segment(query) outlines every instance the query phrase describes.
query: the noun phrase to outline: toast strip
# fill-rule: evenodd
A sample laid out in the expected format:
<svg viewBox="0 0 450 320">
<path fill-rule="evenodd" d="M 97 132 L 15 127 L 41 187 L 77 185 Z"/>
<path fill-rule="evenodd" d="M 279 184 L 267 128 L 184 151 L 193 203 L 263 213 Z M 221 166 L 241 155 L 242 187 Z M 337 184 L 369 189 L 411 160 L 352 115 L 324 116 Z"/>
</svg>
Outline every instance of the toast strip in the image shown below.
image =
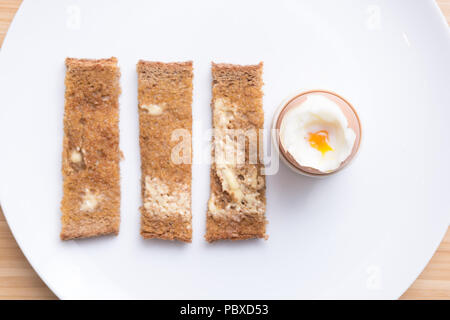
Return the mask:
<svg viewBox="0 0 450 320">
<path fill-rule="evenodd" d="M 192 157 L 191 144 L 192 122 L 192 85 L 193 73 L 192 62 L 176 63 L 166 63 L 139 61 L 137 64 L 141 163 L 141 185 L 143 204 L 141 208 L 141 234 L 145 239 L 152 238 L 190 242 L 192 238 L 191 189 L 191 161 Z M 179 151 L 176 146 L 183 142 L 183 146 Z M 171 157 L 173 151 L 175 158 Z"/>
<path fill-rule="evenodd" d="M 213 83 L 212 88 L 213 137 L 212 162 L 210 174 L 210 198 L 208 203 L 206 240 L 210 242 L 222 239 L 239 240 L 253 238 L 266 238 L 265 200 L 265 177 L 263 173 L 263 165 L 258 154 L 262 154 L 262 144 L 259 143 L 264 123 L 264 115 L 262 107 L 262 70 L 263 64 L 244 66 L 212 63 L 212 70 Z M 227 153 L 232 150 L 232 162 L 227 157 Z M 251 153 L 251 144 L 258 146 Z M 246 139 L 247 143 L 242 144 L 242 136 Z M 245 155 L 245 161 L 239 161 L 239 157 L 244 160 Z"/>
<path fill-rule="evenodd" d="M 119 104 L 120 86 L 119 82 L 120 72 L 117 63 L 117 59 L 113 58 L 97 60 L 66 58 L 64 130 L 62 162 L 63 186 L 63 198 L 61 203 L 62 219 L 62 230 L 60 236 L 62 240 L 91 237 L 108 234 L 118 234 L 120 222 L 120 180 L 119 163 L 120 159 L 119 140 Z"/>
</svg>

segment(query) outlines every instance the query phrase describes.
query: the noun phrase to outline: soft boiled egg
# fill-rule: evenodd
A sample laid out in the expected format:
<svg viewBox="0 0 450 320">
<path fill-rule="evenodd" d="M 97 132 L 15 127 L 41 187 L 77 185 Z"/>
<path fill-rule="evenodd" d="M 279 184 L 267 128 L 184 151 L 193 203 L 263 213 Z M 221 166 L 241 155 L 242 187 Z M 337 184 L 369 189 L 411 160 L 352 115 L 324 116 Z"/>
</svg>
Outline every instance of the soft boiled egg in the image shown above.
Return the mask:
<svg viewBox="0 0 450 320">
<path fill-rule="evenodd" d="M 294 159 L 299 166 L 305 168 L 310 168 L 321 173 L 329 173 L 337 170 L 352 154 L 358 136 L 349 124 L 348 117 L 344 112 L 336 99 L 331 99 L 327 94 L 317 93 L 313 93 L 302 96 L 301 99 L 294 99 L 293 103 L 287 106 L 286 110 L 282 115 L 279 135 L 281 144 L 285 152 Z"/>
</svg>

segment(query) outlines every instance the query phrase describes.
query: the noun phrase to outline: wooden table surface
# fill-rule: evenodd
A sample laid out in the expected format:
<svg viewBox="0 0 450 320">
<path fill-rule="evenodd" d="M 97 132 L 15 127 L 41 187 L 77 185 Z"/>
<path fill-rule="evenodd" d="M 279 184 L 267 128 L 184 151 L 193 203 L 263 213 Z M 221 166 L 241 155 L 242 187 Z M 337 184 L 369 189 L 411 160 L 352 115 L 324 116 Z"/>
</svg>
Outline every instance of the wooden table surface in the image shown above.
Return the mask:
<svg viewBox="0 0 450 320">
<path fill-rule="evenodd" d="M 56 299 L 55 295 L 50 291 L 34 271 L 22 253 L 13 237 L 5 220 L 3 213 L 0 207 L 0 299 Z M 401 299 L 450 299 L 450 230 L 448 230 L 446 235 L 437 251 L 426 268 L 414 283 L 403 295 Z M 22 1 L 20 0 L 0 0 L 0 47 L 9 25 Z M 444 14 L 448 22 L 450 22 L 450 0 L 436 0 Z"/>
</svg>

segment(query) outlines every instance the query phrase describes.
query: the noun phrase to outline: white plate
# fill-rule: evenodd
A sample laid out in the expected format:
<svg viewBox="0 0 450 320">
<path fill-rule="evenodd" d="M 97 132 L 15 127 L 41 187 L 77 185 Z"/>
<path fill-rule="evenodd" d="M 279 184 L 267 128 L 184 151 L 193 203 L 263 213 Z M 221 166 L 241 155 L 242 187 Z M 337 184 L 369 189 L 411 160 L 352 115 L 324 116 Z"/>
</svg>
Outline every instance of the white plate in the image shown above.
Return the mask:
<svg viewBox="0 0 450 320">
<path fill-rule="evenodd" d="M 238 0 L 216 1 L 56 1 L 24 1 L 12 25 L 0 54 L 0 187 L 1 203 L 10 226 L 22 250 L 40 276 L 59 298 L 397 298 L 407 289 L 432 256 L 449 224 L 450 156 L 450 107 L 450 38 L 447 26 L 433 1 L 244 1 Z M 359 155 L 352 165 L 337 176 L 319 180 L 294 175 L 282 163 L 277 174 L 267 177 L 267 211 L 269 239 L 209 244 L 204 241 L 206 203 L 209 195 L 209 164 L 196 164 L 193 169 L 193 244 L 142 240 L 139 234 L 140 166 L 138 146 L 137 86 L 135 66 L 138 59 L 169 61 L 193 60 L 195 69 L 193 114 L 194 122 L 194 160 L 199 161 L 203 153 L 209 154 L 204 132 L 210 125 L 210 62 L 253 63 L 264 61 L 264 104 L 266 127 L 270 126 L 272 113 L 283 98 L 299 88 L 321 88 L 336 91 L 351 101 L 358 111 L 363 125 L 363 140 Z M 60 224 L 62 123 L 64 99 L 64 60 L 66 56 L 93 58 L 117 56 L 121 69 L 121 146 L 126 158 L 121 164 L 122 188 L 121 228 L 119 236 L 66 242 L 59 241 Z"/>
</svg>

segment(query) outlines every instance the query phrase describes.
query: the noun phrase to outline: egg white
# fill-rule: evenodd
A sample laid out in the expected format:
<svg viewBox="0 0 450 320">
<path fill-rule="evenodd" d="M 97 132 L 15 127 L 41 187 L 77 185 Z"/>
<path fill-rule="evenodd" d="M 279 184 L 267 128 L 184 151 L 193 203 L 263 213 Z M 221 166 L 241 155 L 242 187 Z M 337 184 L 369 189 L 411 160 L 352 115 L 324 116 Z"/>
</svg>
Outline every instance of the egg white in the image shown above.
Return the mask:
<svg viewBox="0 0 450 320">
<path fill-rule="evenodd" d="M 348 127 L 348 121 L 341 109 L 335 102 L 322 95 L 313 94 L 308 96 L 304 102 L 288 111 L 284 116 L 280 128 L 280 140 L 285 150 L 302 166 L 313 168 L 325 173 L 335 171 L 347 157 L 351 154 L 356 138 L 356 134 L 352 129 Z M 328 133 L 328 143 L 333 150 L 329 151 L 324 154 L 310 145 L 308 138 L 310 133 L 314 133 L 321 130 L 326 130 Z"/>
</svg>

